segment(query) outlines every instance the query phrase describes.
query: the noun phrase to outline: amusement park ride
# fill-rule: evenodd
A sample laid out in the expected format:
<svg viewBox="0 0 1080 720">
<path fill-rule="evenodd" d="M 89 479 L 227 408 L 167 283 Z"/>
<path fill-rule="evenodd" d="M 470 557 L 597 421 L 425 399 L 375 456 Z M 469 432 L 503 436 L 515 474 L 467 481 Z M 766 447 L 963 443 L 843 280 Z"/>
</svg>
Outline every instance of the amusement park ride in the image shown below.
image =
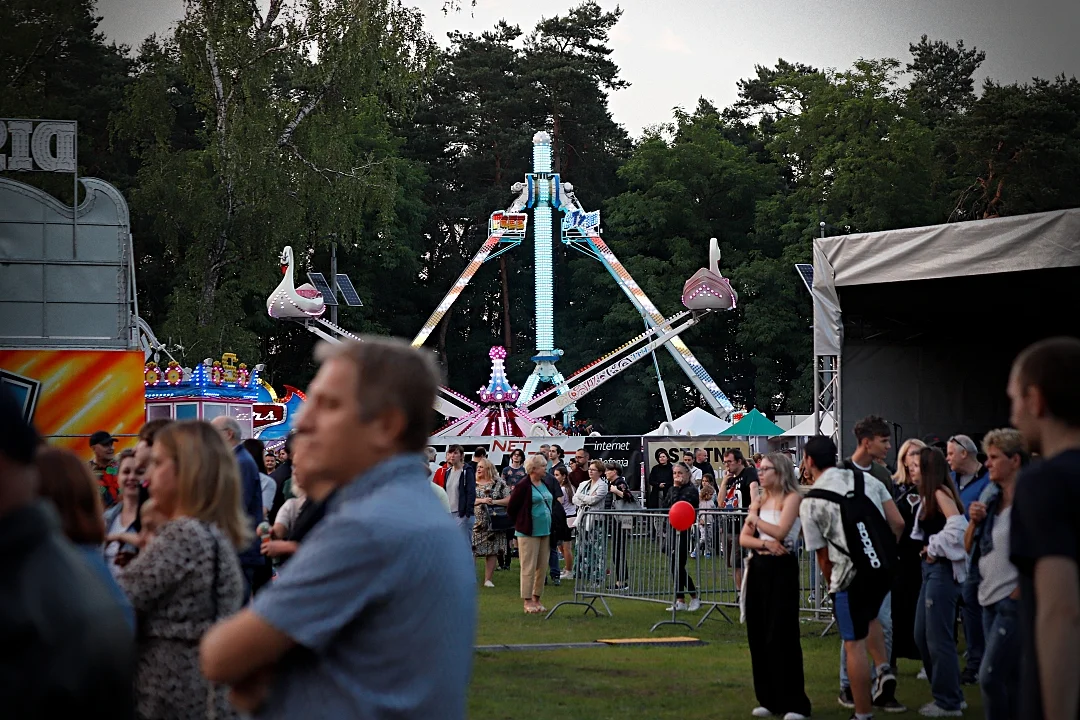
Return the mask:
<svg viewBox="0 0 1080 720">
<path fill-rule="evenodd" d="M 533 211 L 534 230 L 536 341 L 535 367 L 520 390 L 507 381 L 503 364 L 507 352 L 501 347 L 491 348 L 492 372 L 489 385 L 479 391 L 482 406 L 445 387 L 440 388 L 434 408 L 450 420 L 437 434 L 445 436 L 547 434 L 547 426 L 537 419 L 561 413 L 567 426 L 575 419 L 576 401 L 663 345 L 717 414 L 725 417 L 734 410 L 732 404 L 678 336 L 713 311 L 734 309 L 738 296 L 719 271 L 719 247 L 715 238 L 710 241 L 710 262 L 685 283 L 681 302 L 688 309 L 665 319 L 601 238 L 599 211 L 585 212 L 579 205 L 571 185 L 552 172 L 550 136 L 540 131 L 533 139 L 533 172 L 511 189 L 520 194 L 507 210 L 494 212 L 490 217 L 488 237 L 411 343 L 420 348 L 483 263 L 521 244 L 526 236 L 529 209 Z M 648 330 L 565 378 L 556 365 L 563 352 L 555 347 L 553 313 L 553 211 L 562 211 L 561 238 L 564 244 L 600 262 L 643 317 Z M 324 294 L 311 284 L 294 285 L 292 247 L 286 247 L 280 255 L 285 277 L 266 301 L 269 316 L 297 322 L 330 343 L 358 337 L 323 317 L 327 304 Z M 541 382 L 551 383 L 550 389 L 537 393 Z"/>
</svg>

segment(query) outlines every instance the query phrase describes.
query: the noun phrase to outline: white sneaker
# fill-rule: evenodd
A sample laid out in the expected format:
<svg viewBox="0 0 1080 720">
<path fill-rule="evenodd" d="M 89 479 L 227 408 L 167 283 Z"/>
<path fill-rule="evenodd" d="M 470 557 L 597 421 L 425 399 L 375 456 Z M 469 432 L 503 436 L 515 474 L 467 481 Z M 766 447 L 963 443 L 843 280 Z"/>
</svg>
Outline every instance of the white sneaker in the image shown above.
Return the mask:
<svg viewBox="0 0 1080 720">
<path fill-rule="evenodd" d="M 688 607 L 688 611 L 693 612 L 700 610 L 701 605 L 700 598 L 695 597 L 690 600 Z"/>
<path fill-rule="evenodd" d="M 687 606 L 685 602 L 680 600 L 676 602 L 673 606 L 668 606 L 666 609 L 667 612 L 676 611 L 683 611 L 687 610 Z"/>
<path fill-rule="evenodd" d="M 490 588 L 494 588 L 495 586 L 493 582 L 489 580 L 484 582 L 484 586 Z"/>
<path fill-rule="evenodd" d="M 809 717 L 796 712 L 789 712 L 783 716 L 783 720 L 809 720 Z"/>
<path fill-rule="evenodd" d="M 962 717 L 963 711 L 958 709 L 951 711 L 943 709 L 934 702 L 922 706 L 919 710 L 919 715 L 926 717 Z"/>
<path fill-rule="evenodd" d="M 774 717 L 773 713 L 771 713 L 766 707 L 760 706 L 753 709 L 751 713 L 752 716 L 758 718 L 765 718 Z"/>
<path fill-rule="evenodd" d="M 928 677 L 925 667 L 921 668 L 916 677 L 916 679 L 927 681 Z"/>
<path fill-rule="evenodd" d="M 560 579 L 572 579 L 574 576 L 572 571 L 568 570 L 563 570 L 560 574 Z"/>
</svg>

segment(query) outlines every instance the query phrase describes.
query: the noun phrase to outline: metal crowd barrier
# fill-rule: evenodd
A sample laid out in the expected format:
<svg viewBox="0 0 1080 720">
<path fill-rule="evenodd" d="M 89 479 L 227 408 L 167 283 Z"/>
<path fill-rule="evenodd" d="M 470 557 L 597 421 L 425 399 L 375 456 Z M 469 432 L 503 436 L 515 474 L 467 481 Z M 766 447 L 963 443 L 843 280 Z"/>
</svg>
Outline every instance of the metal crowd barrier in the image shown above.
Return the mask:
<svg viewBox="0 0 1080 720">
<path fill-rule="evenodd" d="M 548 614 L 548 619 L 564 606 L 582 606 L 599 616 L 597 602 L 611 615 L 607 597 L 666 604 L 672 606 L 671 619 L 656 623 L 652 628 L 673 624 L 694 628 L 684 618 L 694 618 L 675 609 L 676 594 L 683 594 L 690 601 L 689 580 L 693 583 L 702 613 L 696 624 L 699 629 L 714 614 L 731 623 L 738 618 L 740 589 L 736 584 L 736 573 L 740 577 L 746 554 L 739 546 L 738 539 L 746 513 L 736 511 L 700 510 L 695 523 L 688 531 L 676 532 L 669 524 L 666 511 L 592 511 L 578 515 L 575 544 L 574 599 L 556 604 Z M 801 539 L 797 551 L 800 567 L 800 612 L 819 620 L 829 620 L 828 596 L 819 590 L 820 576 L 811 553 L 804 552 Z M 686 588 L 678 588 L 678 559 L 685 551 Z"/>
</svg>

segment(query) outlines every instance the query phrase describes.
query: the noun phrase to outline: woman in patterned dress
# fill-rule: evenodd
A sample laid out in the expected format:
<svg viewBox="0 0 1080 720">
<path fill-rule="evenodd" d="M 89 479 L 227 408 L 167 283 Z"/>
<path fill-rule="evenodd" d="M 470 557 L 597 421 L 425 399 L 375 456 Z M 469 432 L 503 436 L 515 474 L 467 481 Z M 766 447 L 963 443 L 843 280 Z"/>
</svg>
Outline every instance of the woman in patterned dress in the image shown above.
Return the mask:
<svg viewBox="0 0 1080 720">
<path fill-rule="evenodd" d="M 199 640 L 214 621 L 237 611 L 242 603 L 243 583 L 237 552 L 248 543 L 251 535 L 241 508 L 239 471 L 232 452 L 210 424 L 199 420 L 172 423 L 157 434 L 150 459 L 149 491 L 165 521 L 154 539 L 121 571 L 118 580 L 133 604 L 138 618 L 138 664 L 136 672 L 136 715 L 141 720 L 187 720 L 195 718 L 236 718 L 235 712 L 226 700 L 226 688 L 212 688 L 199 672 Z"/>
<path fill-rule="evenodd" d="M 476 469 L 476 505 L 475 522 L 473 530 L 473 548 L 475 557 L 485 557 L 485 587 L 494 587 L 493 576 L 499 555 L 509 553 L 505 531 L 491 529 L 492 506 L 506 506 L 509 501 L 509 490 L 504 480 L 498 476 L 492 463 L 485 457 L 478 461 Z"/>
</svg>

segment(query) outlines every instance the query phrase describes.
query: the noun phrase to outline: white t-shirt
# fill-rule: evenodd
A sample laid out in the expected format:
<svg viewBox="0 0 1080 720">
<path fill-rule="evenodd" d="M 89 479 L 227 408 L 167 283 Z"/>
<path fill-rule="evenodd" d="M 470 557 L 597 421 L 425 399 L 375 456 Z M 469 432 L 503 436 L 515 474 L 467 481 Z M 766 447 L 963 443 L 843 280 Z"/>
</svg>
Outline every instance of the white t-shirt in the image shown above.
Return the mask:
<svg viewBox="0 0 1080 720">
<path fill-rule="evenodd" d="M 853 581 L 855 568 L 849 556 L 845 553 L 848 549 L 839 504 L 828 500 L 813 498 L 803 498 L 800 508 L 800 517 L 807 549 L 810 553 L 826 546 L 832 564 L 830 592 L 834 593 L 844 590 Z M 822 473 L 814 484 L 812 488 L 831 491 L 842 495 L 854 489 L 854 473 L 850 470 L 833 467 Z M 885 517 L 884 504 L 893 500 L 884 485 L 868 473 L 864 473 L 864 487 L 866 495 Z"/>
<path fill-rule="evenodd" d="M 995 519 L 992 534 L 993 549 L 990 553 L 982 555 L 979 560 L 979 571 L 982 579 L 978 589 L 978 601 L 981 606 L 989 606 L 1009 596 L 1018 585 L 1018 570 L 1009 560 L 1009 550 L 1012 506 L 1001 511 Z"/>
<path fill-rule="evenodd" d="M 702 476 L 702 470 L 690 464 L 690 479 L 694 486 L 700 488 Z"/>
<path fill-rule="evenodd" d="M 264 512 L 267 511 L 273 506 L 273 502 L 276 491 L 276 483 L 270 476 L 264 473 L 260 473 L 261 489 Z"/>
<path fill-rule="evenodd" d="M 291 532 L 296 519 L 306 498 L 302 496 L 287 499 L 280 508 L 275 519 L 275 525 L 280 524 L 284 526 L 287 534 Z"/>
</svg>

